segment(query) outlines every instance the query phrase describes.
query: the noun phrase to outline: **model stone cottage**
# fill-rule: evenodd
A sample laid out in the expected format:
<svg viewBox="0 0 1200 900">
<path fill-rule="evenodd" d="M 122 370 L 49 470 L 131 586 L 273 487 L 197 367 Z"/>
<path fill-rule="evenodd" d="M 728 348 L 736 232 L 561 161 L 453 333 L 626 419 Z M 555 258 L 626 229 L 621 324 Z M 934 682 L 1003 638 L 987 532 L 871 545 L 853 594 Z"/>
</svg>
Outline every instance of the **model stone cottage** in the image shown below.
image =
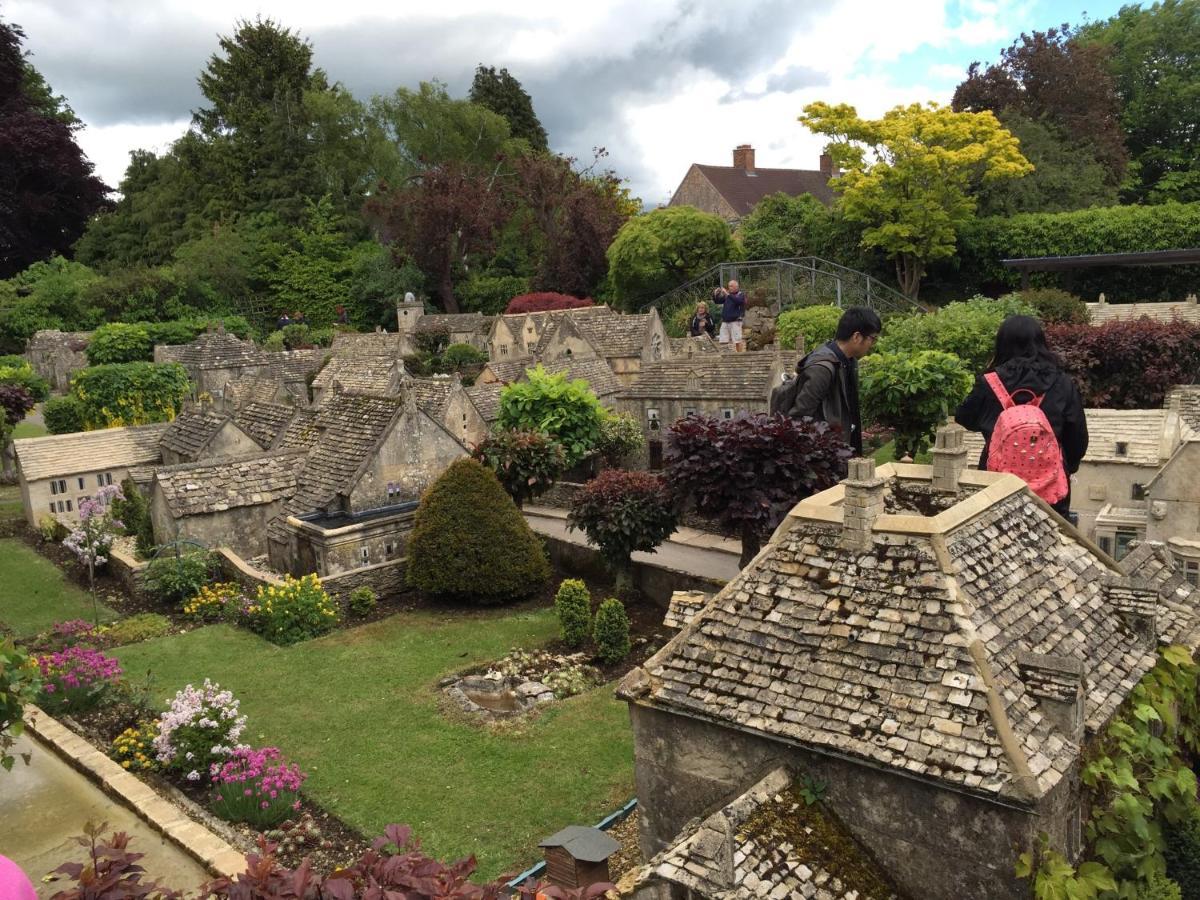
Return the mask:
<svg viewBox="0 0 1200 900">
<path fill-rule="evenodd" d="M 849 480 L 798 504 L 755 560 L 699 611 L 671 642 L 623 680 L 618 694 L 628 701 L 635 735 L 641 845 L 648 860 L 639 897 L 751 897 L 734 876 L 764 851 L 750 847 L 753 835 L 734 826 L 697 844 L 695 819 L 720 810 L 778 768 L 826 783 L 824 803 L 903 896 L 941 900 L 1027 897 L 1030 885 L 1014 878 L 1015 859 L 1042 831 L 1071 861 L 1079 856 L 1083 814 L 1079 770 L 1084 747 L 1107 723 L 1137 681 L 1155 664 L 1157 642 L 1200 644 L 1194 601 L 1160 584 L 1128 578 L 1012 475 L 968 470 L 960 427 L 942 430 L 932 467 L 853 460 Z M 813 896 L 827 881 L 800 848 L 774 849 L 778 863 L 757 874 L 759 896 Z M 715 872 L 729 893 L 695 887 L 682 872 Z M 821 896 L 856 896 L 850 886 Z"/>
</svg>

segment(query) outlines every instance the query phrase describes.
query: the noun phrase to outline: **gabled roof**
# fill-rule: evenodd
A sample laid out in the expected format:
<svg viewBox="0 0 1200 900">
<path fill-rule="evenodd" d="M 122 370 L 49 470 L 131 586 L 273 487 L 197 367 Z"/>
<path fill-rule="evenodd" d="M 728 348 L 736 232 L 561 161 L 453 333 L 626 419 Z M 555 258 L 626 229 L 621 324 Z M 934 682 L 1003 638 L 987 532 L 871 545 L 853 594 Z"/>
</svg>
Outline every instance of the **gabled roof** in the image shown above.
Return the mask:
<svg viewBox="0 0 1200 900">
<path fill-rule="evenodd" d="M 328 391 L 336 383 L 341 385 L 344 390 L 355 393 L 386 394 L 397 392 L 404 369 L 403 364 L 393 357 L 370 355 L 334 356 L 321 370 L 312 381 L 313 390 Z"/>
<path fill-rule="evenodd" d="M 335 334 L 329 350 L 335 355 L 361 354 L 398 356 L 402 346 L 402 337 L 399 333 L 378 331 L 364 333 L 342 332 Z"/>
<path fill-rule="evenodd" d="M 468 398 L 486 424 L 490 425 L 495 422 L 499 415 L 500 401 L 503 385 L 496 383 L 478 383 L 465 389 Z"/>
<path fill-rule="evenodd" d="M 1160 639 L 1165 643 L 1175 643 L 1193 647 L 1200 639 L 1194 612 L 1200 604 L 1200 590 L 1189 583 L 1169 548 L 1161 542 L 1144 541 L 1136 544 L 1120 562 L 1121 569 L 1129 576 L 1140 579 L 1156 586 L 1160 590 L 1159 623 Z"/>
<path fill-rule="evenodd" d="M 459 333 L 486 334 L 490 331 L 492 318 L 477 312 L 470 313 L 422 315 L 417 321 L 412 330 L 416 333 L 425 333 L 445 330 L 452 334 Z"/>
<path fill-rule="evenodd" d="M 434 377 L 430 378 L 412 378 L 411 384 L 418 407 L 426 412 L 430 417 L 439 422 L 444 419 L 447 405 L 455 389 L 461 387 L 461 382 L 455 382 L 451 377 Z"/>
<path fill-rule="evenodd" d="M 232 416 L 216 413 L 209 408 L 183 412 L 172 421 L 163 433 L 161 439 L 161 447 L 187 457 L 194 457 L 202 451 L 224 426 L 232 422 Z"/>
<path fill-rule="evenodd" d="M 1180 385 L 1173 388 L 1168 393 L 1165 400 L 1164 406 L 1177 410 L 1181 418 L 1190 428 L 1200 432 L 1200 385 Z"/>
<path fill-rule="evenodd" d="M 685 356 L 642 365 L 636 383 L 625 388 L 621 394 L 622 399 L 666 400 L 671 399 L 715 399 L 754 403 L 765 407 L 774 384 L 774 378 L 780 371 L 789 372 L 794 368 L 795 354 L 784 356 L 768 351 L 739 353 L 698 353 L 689 358 Z"/>
<path fill-rule="evenodd" d="M 565 358 L 544 363 L 545 370 L 552 374 L 563 373 L 570 380 L 582 379 L 586 382 L 598 399 L 605 400 L 612 398 L 621 391 L 623 386 L 606 360 L 601 357 L 575 359 Z M 519 380 L 524 380 L 524 372 Z"/>
<path fill-rule="evenodd" d="M 834 192 L 829 186 L 830 175 L 814 170 L 771 168 L 755 168 L 751 174 L 741 167 L 694 164 L 693 168 L 701 173 L 739 216 L 746 216 L 760 200 L 769 195 L 780 192 L 793 196 L 809 193 L 826 205 L 830 205 L 834 198 Z"/>
<path fill-rule="evenodd" d="M 320 430 L 318 426 L 318 411 L 313 408 L 296 409 L 283 432 L 277 440 L 275 449 L 283 450 L 294 449 L 311 449 L 319 438 Z"/>
<path fill-rule="evenodd" d="M 268 375 L 284 381 L 303 380 L 320 369 L 327 351 L 321 348 L 273 352 L 268 354 Z"/>
<path fill-rule="evenodd" d="M 30 481 L 113 468 L 124 468 L 156 462 L 161 459 L 160 440 L 167 427 L 167 422 L 147 425 L 116 428 L 15 440 L 13 444 L 23 477 Z"/>
<path fill-rule="evenodd" d="M 160 357 L 167 361 L 175 361 L 193 369 L 234 368 L 250 366 L 265 366 L 269 364 L 269 355 L 256 346 L 252 341 L 243 341 L 230 332 L 214 331 L 199 335 L 193 342 L 181 345 L 163 345 L 156 349 L 156 358 Z"/>
<path fill-rule="evenodd" d="M 826 898 L 830 900 L 888 900 L 899 895 L 885 874 L 824 805 L 808 805 L 800 795 L 795 776 L 786 768 L 778 768 L 721 809 L 703 819 L 691 822 L 669 847 L 650 861 L 639 873 L 637 884 L 646 887 L 659 880 L 685 887 L 696 896 L 721 900 L 750 900 L 754 898 Z"/>
<path fill-rule="evenodd" d="M 484 366 L 501 384 L 507 384 L 521 380 L 524 376 L 526 369 L 534 367 L 536 363 L 533 357 L 523 357 L 515 359 L 492 360 Z"/>
<path fill-rule="evenodd" d="M 1085 409 L 1088 432 L 1088 450 L 1084 457 L 1085 462 L 1126 463 L 1156 467 L 1169 457 L 1174 448 L 1168 429 L 1168 411 L 1163 409 L 1135 410 Z M 1119 444 L 1124 446 L 1124 453 L 1119 453 Z"/>
<path fill-rule="evenodd" d="M 909 511 L 935 500 L 930 467 L 893 464 L 876 473 L 886 483 L 885 512 L 874 520 L 869 551 L 843 542 L 844 483 L 798 504 L 756 560 L 722 590 L 680 634 L 622 683 L 621 694 L 631 702 L 695 717 L 820 752 L 831 752 L 971 792 L 1026 803 L 1052 789 L 1079 760 L 1080 748 L 1045 716 L 1017 664 L 1022 653 L 1063 659 L 1087 671 L 1084 719 L 1092 734 L 1103 728 L 1136 682 L 1157 660 L 1119 614 L 1113 595 L 1125 577 L 1034 496 L 1015 475 L 963 471 L 959 495 L 943 495 L 949 506 L 933 517 Z"/>
<path fill-rule="evenodd" d="M 243 431 L 249 435 L 264 449 L 271 448 L 284 431 L 295 413 L 295 407 L 285 404 L 257 402 L 250 402 L 239 409 L 233 416 L 234 421 Z"/>
<path fill-rule="evenodd" d="M 272 403 L 283 388 L 283 382 L 279 377 L 272 375 L 254 375 L 240 377 L 227 383 L 223 392 L 225 400 L 235 406 L 241 406 L 254 402 Z"/>
<path fill-rule="evenodd" d="M 544 354 L 549 343 L 557 329 L 569 323 L 581 337 L 591 341 L 578 326 L 583 322 L 606 323 L 617 319 L 624 318 L 624 314 L 618 313 L 606 305 L 576 309 L 555 311 L 541 314 L 547 318 L 542 323 L 537 344 L 532 352 L 535 357 L 540 357 Z M 637 354 L 642 351 L 639 343 Z"/>
<path fill-rule="evenodd" d="M 161 467 L 155 473 L 155 482 L 173 518 L 221 512 L 235 508 L 267 504 L 286 499 L 296 493 L 297 473 L 303 462 L 303 451 L 293 451 L 240 458 L 219 458 L 203 462 Z"/>
</svg>

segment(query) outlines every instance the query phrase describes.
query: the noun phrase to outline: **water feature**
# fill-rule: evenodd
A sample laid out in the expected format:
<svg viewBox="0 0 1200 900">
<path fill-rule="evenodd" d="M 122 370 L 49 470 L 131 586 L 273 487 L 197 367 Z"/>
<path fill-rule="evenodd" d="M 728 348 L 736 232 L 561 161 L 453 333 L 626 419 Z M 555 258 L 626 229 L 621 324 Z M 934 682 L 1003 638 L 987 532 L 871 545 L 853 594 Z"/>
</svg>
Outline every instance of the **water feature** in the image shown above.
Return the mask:
<svg viewBox="0 0 1200 900">
<path fill-rule="evenodd" d="M 506 718 L 521 715 L 544 703 L 552 702 L 555 698 L 553 692 L 543 684 L 514 677 L 507 678 L 484 675 L 464 676 L 448 685 L 446 691 L 465 711 L 488 718 Z"/>
</svg>

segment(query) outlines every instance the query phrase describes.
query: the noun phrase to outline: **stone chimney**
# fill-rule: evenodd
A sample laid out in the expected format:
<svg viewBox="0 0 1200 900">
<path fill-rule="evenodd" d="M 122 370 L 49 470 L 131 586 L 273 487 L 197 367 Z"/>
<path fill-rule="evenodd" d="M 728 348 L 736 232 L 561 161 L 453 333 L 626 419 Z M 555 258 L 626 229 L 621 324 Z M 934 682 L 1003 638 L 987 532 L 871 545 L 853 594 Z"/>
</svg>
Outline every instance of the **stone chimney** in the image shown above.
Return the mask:
<svg viewBox="0 0 1200 900">
<path fill-rule="evenodd" d="M 1159 593 L 1157 588 L 1143 579 L 1127 578 L 1114 581 L 1104 586 L 1105 600 L 1110 604 L 1139 639 L 1139 643 L 1146 649 L 1155 649 L 1157 645 L 1157 608 L 1159 600 Z"/>
<path fill-rule="evenodd" d="M 958 492 L 960 475 L 967 465 L 968 450 L 965 445 L 965 428 L 951 421 L 937 429 L 933 454 L 933 488 L 940 492 L 954 494 Z"/>
<path fill-rule="evenodd" d="M 733 164 L 734 168 L 739 168 L 750 174 L 754 173 L 755 167 L 755 152 L 751 145 L 746 144 L 736 146 L 733 152 Z"/>
<path fill-rule="evenodd" d="M 874 459 L 861 457 L 850 460 L 848 478 L 843 482 L 845 490 L 843 507 L 844 517 L 842 545 L 846 547 L 865 550 L 873 547 L 873 525 L 876 519 L 884 510 L 884 480 L 876 476 Z"/>
<path fill-rule="evenodd" d="M 1099 295 L 1098 302 L 1101 305 L 1106 305 L 1107 301 L 1105 293 L 1101 292 Z"/>
<path fill-rule="evenodd" d="M 827 152 L 823 152 L 819 158 L 819 172 L 827 178 L 833 178 L 835 173 L 832 156 Z"/>
<path fill-rule="evenodd" d="M 1040 654 L 1018 650 L 1016 657 L 1019 675 L 1027 690 L 1036 700 L 1039 710 L 1059 733 L 1079 744 L 1084 736 L 1086 681 L 1083 664 L 1078 660 L 1062 656 Z"/>
<path fill-rule="evenodd" d="M 798 354 L 802 357 L 806 354 L 806 341 L 804 333 L 800 331 L 797 335 L 795 343 L 795 348 Z"/>
<path fill-rule="evenodd" d="M 1189 305 L 1197 305 L 1199 301 L 1196 293 L 1189 293 L 1186 298 L 1186 303 Z"/>
</svg>

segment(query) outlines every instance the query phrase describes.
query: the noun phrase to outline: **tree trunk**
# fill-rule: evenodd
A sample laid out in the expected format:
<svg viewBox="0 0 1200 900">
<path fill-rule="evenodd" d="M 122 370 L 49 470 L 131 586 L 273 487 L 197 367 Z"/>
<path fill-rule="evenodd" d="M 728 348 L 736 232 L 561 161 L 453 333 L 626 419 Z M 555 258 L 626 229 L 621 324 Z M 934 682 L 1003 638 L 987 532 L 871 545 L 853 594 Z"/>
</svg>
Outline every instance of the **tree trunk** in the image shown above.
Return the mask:
<svg viewBox="0 0 1200 900">
<path fill-rule="evenodd" d="M 902 291 L 906 296 L 915 301 L 918 296 L 920 285 L 924 272 L 924 265 L 923 261 L 911 254 L 900 254 L 895 260 L 897 279 Z"/>
<path fill-rule="evenodd" d="M 762 546 L 760 533 L 752 524 L 744 523 L 741 530 L 741 536 L 742 550 L 739 565 L 740 570 L 746 568 L 749 564 L 760 551 Z"/>
<path fill-rule="evenodd" d="M 448 264 L 443 270 L 439 279 L 438 290 L 439 296 L 443 309 L 448 313 L 459 313 L 460 309 L 459 305 L 454 295 L 451 269 Z"/>
<path fill-rule="evenodd" d="M 634 586 L 632 568 L 632 560 L 627 558 L 624 562 L 615 566 L 615 573 L 614 592 L 620 599 L 631 595 L 634 591 Z"/>
</svg>

